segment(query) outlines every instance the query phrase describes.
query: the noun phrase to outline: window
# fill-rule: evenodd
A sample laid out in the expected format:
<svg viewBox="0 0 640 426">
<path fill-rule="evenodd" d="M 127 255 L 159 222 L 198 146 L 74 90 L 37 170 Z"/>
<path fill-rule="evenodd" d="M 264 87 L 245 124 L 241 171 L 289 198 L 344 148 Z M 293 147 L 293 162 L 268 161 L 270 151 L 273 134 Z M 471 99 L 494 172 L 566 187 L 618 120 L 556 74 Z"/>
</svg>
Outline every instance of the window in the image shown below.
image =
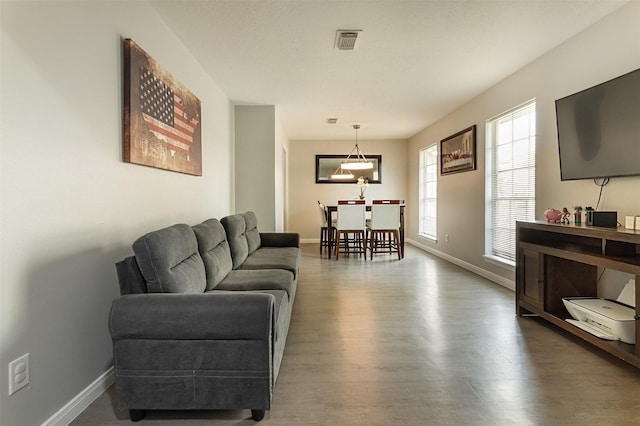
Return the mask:
<svg viewBox="0 0 640 426">
<path fill-rule="evenodd" d="M 486 213 L 486 256 L 512 265 L 515 261 L 515 221 L 520 220 L 533 220 L 535 216 L 535 137 L 536 126 L 535 99 L 487 121 L 486 132 L 487 163 Z"/>
<path fill-rule="evenodd" d="M 437 149 L 437 145 L 434 145 L 420 150 L 420 179 L 419 222 L 419 233 L 430 238 L 436 239 L 437 199 L 437 165 L 438 161 Z"/>
</svg>

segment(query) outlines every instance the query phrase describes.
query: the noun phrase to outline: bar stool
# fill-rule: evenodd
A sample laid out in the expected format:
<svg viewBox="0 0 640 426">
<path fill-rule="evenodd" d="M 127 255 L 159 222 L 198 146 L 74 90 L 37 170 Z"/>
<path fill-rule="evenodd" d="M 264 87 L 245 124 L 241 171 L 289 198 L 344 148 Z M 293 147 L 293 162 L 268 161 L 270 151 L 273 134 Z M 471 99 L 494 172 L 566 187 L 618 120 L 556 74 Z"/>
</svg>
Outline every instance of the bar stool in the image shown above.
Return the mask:
<svg viewBox="0 0 640 426">
<path fill-rule="evenodd" d="M 397 253 L 399 261 L 401 258 L 399 239 L 400 217 L 400 200 L 373 200 L 371 210 L 371 222 L 368 228 L 369 238 L 369 248 L 372 261 L 374 253 Z"/>
<path fill-rule="evenodd" d="M 330 227 L 328 225 L 327 214 L 327 210 L 325 206 L 318 200 L 318 205 L 321 217 L 321 224 L 320 247 L 320 254 L 324 253 L 322 248 L 327 247 L 330 254 L 335 246 L 336 236 L 335 219 Z M 329 232 L 331 232 L 332 238 L 332 243 L 330 248 L 329 244 Z"/>
<path fill-rule="evenodd" d="M 337 231 L 336 246 L 336 260 L 338 260 L 342 248 L 344 253 L 357 253 L 364 254 L 366 261 L 366 246 L 367 242 L 365 228 L 366 230 L 365 211 L 366 211 L 365 200 L 339 200 L 337 211 L 337 223 L 336 227 Z M 355 238 L 349 240 L 349 234 L 355 234 Z"/>
</svg>

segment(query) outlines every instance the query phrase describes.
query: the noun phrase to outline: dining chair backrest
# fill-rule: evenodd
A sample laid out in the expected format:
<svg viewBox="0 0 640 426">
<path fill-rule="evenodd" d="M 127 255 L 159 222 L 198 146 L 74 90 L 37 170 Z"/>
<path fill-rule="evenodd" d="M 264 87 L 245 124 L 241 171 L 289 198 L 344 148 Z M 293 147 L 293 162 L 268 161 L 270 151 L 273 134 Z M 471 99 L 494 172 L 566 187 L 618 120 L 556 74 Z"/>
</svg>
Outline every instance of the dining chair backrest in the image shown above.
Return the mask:
<svg viewBox="0 0 640 426">
<path fill-rule="evenodd" d="M 366 225 L 365 214 L 366 208 L 364 200 L 338 200 L 337 219 L 337 229 L 342 230 L 364 230 Z"/>
<path fill-rule="evenodd" d="M 318 200 L 318 204 L 319 210 L 321 217 L 321 226 L 323 227 L 327 227 L 327 211 L 325 206 Z"/>
<path fill-rule="evenodd" d="M 400 200 L 373 200 L 371 210 L 371 221 L 370 228 L 376 230 L 383 230 L 400 229 Z"/>
<path fill-rule="evenodd" d="M 361 204 L 363 205 L 365 204 L 365 200 L 339 200 L 338 203 L 338 205 L 357 205 Z"/>
<path fill-rule="evenodd" d="M 378 200 L 374 200 L 373 199 L 372 204 L 403 204 L 404 202 L 404 200 L 391 200 L 387 199 L 383 200 L 382 199 Z"/>
</svg>

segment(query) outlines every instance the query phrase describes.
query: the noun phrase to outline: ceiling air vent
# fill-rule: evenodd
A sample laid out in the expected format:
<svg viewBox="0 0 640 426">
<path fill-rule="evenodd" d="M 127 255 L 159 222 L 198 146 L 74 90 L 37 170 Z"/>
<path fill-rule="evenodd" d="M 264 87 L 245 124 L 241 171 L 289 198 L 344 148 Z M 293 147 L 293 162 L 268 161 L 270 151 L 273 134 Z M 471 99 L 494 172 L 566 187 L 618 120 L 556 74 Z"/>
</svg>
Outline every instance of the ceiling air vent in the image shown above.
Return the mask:
<svg viewBox="0 0 640 426">
<path fill-rule="evenodd" d="M 338 30 L 336 33 L 335 48 L 339 50 L 354 50 L 357 46 L 357 42 L 359 39 L 360 34 L 363 30 Z"/>
</svg>

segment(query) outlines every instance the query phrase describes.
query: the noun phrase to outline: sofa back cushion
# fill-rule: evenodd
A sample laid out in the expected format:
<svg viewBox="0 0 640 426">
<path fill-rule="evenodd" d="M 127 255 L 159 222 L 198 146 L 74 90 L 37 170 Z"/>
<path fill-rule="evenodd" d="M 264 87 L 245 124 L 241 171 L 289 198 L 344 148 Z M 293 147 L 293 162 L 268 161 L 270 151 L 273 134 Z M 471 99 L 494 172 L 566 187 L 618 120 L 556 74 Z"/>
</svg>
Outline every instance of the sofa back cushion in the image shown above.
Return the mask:
<svg viewBox="0 0 640 426">
<path fill-rule="evenodd" d="M 229 273 L 232 269 L 233 265 L 230 248 L 227 239 L 225 229 L 217 219 L 210 219 L 202 223 L 193 227 L 194 232 L 197 240 L 199 253 L 203 260 L 206 274 L 206 291 L 211 290 L 217 286 Z"/>
<path fill-rule="evenodd" d="M 243 263 L 249 254 L 247 239 L 245 234 L 246 228 L 245 218 L 239 214 L 223 217 L 220 222 L 225 229 L 228 243 L 230 247 L 233 266 L 234 270 Z"/>
<path fill-rule="evenodd" d="M 245 220 L 246 229 L 245 232 L 248 248 L 248 254 L 251 254 L 261 246 L 261 239 L 260 234 L 257 227 L 257 218 L 254 212 L 250 211 L 241 214 Z"/>
<path fill-rule="evenodd" d="M 205 267 L 199 252 L 196 238 L 194 232 L 190 226 L 183 224 L 176 225 L 146 234 L 134 242 L 133 248 L 138 265 L 147 283 L 148 293 L 197 293 L 204 292 L 206 286 Z"/>
</svg>

